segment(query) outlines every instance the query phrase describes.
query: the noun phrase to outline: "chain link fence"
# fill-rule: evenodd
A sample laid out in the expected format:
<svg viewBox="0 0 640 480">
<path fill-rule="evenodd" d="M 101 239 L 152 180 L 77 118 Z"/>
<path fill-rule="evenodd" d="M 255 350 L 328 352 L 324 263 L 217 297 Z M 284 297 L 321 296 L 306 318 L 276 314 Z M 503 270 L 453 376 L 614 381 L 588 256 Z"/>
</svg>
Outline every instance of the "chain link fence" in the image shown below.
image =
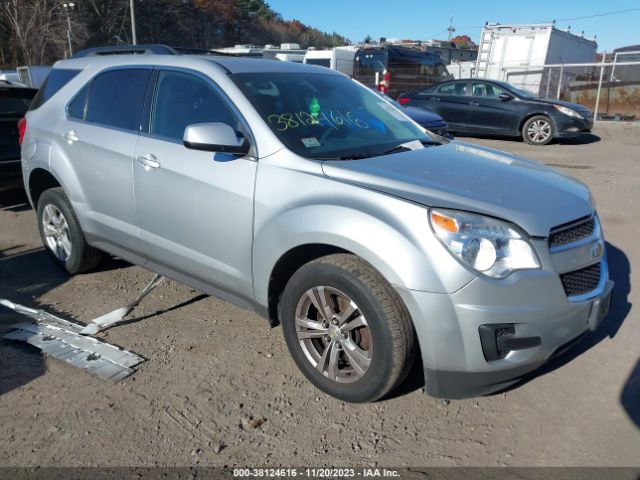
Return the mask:
<svg viewBox="0 0 640 480">
<path fill-rule="evenodd" d="M 594 63 L 512 67 L 503 68 L 503 80 L 541 97 L 568 101 L 581 104 L 593 111 L 597 120 L 608 120 L 629 121 L 640 120 L 640 61 L 627 62 Z"/>
</svg>

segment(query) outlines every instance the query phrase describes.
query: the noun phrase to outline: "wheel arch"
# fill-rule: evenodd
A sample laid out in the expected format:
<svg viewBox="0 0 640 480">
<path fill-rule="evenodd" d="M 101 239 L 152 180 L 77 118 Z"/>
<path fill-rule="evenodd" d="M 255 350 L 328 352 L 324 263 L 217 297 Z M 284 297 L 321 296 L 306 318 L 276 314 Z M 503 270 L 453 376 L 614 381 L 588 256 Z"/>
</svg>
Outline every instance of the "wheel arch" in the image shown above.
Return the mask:
<svg viewBox="0 0 640 480">
<path fill-rule="evenodd" d="M 43 192 L 51 188 L 61 187 L 60 181 L 50 172 L 42 168 L 35 168 L 30 174 L 28 180 L 28 192 L 32 205 L 36 210 L 38 201 Z"/>
<path fill-rule="evenodd" d="M 291 248 L 287 251 L 278 259 L 273 268 L 269 279 L 268 290 L 268 312 L 270 324 L 275 327 L 279 322 L 279 315 L 278 308 L 281 297 L 286 285 L 295 272 L 307 263 L 327 255 L 339 253 L 353 253 L 334 245 L 315 243 L 310 243 Z"/>
</svg>

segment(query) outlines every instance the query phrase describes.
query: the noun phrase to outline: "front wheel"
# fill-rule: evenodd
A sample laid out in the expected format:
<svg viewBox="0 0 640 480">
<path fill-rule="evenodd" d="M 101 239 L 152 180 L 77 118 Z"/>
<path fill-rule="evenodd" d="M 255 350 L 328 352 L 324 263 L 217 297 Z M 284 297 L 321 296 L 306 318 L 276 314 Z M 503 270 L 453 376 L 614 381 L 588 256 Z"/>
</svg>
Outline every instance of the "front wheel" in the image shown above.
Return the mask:
<svg viewBox="0 0 640 480">
<path fill-rule="evenodd" d="M 538 115 L 533 117 L 532 117 L 525 122 L 522 128 L 522 135 L 524 140 L 531 145 L 546 145 L 553 139 L 554 133 L 553 125 L 550 119 L 543 115 Z"/>
<path fill-rule="evenodd" d="M 37 216 L 39 229 L 42 241 L 48 253 L 56 264 L 71 274 L 75 274 L 91 269 L 99 263 L 101 256 L 101 252 L 87 244 L 78 220 L 63 189 L 58 187 L 47 190 L 40 196 L 37 205 Z"/>
<path fill-rule="evenodd" d="M 372 266 L 352 254 L 336 254 L 320 258 L 305 265 L 294 274 L 286 286 L 281 303 L 281 321 L 286 342 L 292 356 L 304 375 L 319 389 L 336 398 L 351 402 L 375 401 L 388 393 L 402 381 L 411 368 L 416 354 L 415 335 L 409 314 L 395 291 Z"/>
</svg>

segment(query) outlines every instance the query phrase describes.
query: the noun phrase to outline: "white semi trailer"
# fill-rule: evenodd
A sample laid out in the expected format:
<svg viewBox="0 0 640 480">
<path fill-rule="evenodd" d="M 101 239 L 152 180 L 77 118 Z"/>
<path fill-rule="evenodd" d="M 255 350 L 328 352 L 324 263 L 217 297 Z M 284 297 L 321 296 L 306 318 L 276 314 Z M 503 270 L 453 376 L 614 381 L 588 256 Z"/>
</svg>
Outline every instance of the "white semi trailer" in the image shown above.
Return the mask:
<svg viewBox="0 0 640 480">
<path fill-rule="evenodd" d="M 499 80 L 504 80 L 538 95 L 544 96 L 549 90 L 555 93 L 560 77 L 558 69 L 545 69 L 543 65 L 551 65 L 594 62 L 597 44 L 594 40 L 556 28 L 554 23 L 547 24 L 515 25 L 486 24 L 481 35 L 475 70 L 475 77 Z M 562 82 L 566 84 L 565 77 Z"/>
</svg>

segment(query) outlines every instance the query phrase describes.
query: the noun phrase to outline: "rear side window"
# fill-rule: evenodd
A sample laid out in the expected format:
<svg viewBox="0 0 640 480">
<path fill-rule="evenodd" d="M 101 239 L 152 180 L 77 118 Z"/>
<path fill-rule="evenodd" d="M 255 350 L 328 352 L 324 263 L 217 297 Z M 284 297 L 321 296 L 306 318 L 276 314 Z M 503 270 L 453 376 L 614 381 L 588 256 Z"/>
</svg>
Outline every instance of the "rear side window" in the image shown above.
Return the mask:
<svg viewBox="0 0 640 480">
<path fill-rule="evenodd" d="M 208 83 L 196 76 L 179 72 L 161 71 L 158 78 L 151 129 L 151 133 L 176 140 L 182 141 L 185 129 L 188 125 L 200 123 L 217 122 L 226 123 L 235 129 L 239 129 L 239 122 L 223 98 Z"/>
<path fill-rule="evenodd" d="M 80 72 L 80 70 L 62 69 L 52 69 L 49 73 L 45 81 L 34 98 L 30 106 L 30 110 L 34 110 L 40 107 L 62 88 Z"/>
<path fill-rule="evenodd" d="M 467 96 L 467 82 L 455 82 L 453 83 L 443 84 L 436 88 L 435 93 L 448 95 Z"/>
<path fill-rule="evenodd" d="M 151 69 L 124 69 L 109 71 L 101 74 L 94 78 L 90 86 L 84 114 L 84 120 L 91 122 L 122 129 L 135 131 L 139 130 L 146 90 L 151 73 Z M 80 105 L 74 105 L 74 113 L 80 111 Z"/>
</svg>

